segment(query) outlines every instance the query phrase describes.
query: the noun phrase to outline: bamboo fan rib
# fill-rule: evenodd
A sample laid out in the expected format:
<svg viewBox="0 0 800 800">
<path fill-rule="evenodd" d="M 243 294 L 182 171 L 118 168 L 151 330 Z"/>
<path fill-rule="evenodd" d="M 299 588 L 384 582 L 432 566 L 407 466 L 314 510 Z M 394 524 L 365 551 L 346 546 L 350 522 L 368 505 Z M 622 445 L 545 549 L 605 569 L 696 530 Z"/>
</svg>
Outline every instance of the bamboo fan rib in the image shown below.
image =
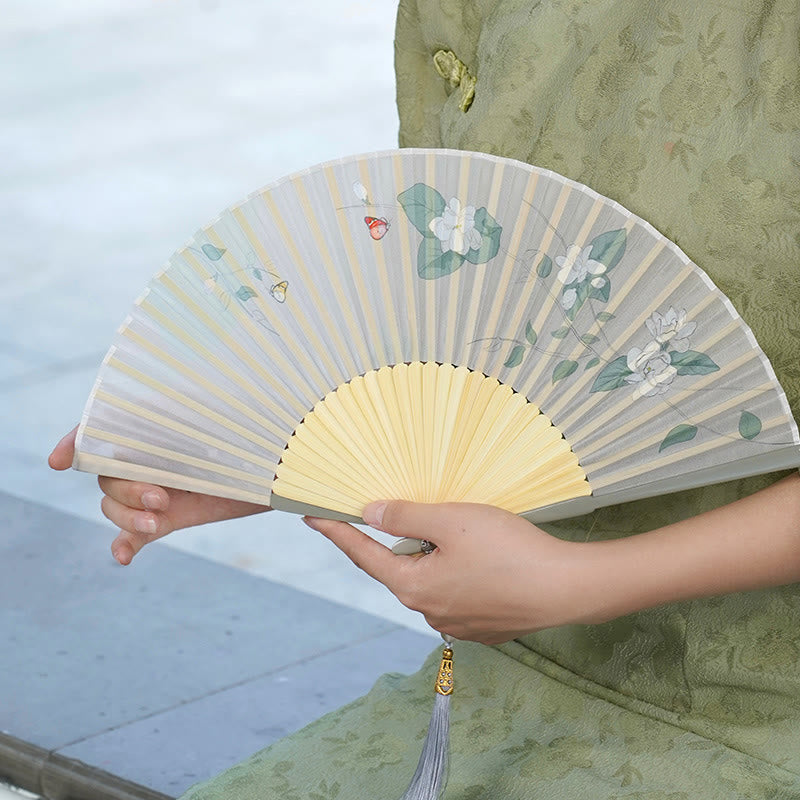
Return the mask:
<svg viewBox="0 0 800 800">
<path fill-rule="evenodd" d="M 595 507 L 800 464 L 800 434 L 770 363 L 733 307 L 700 268 L 643 220 L 587 188 L 546 170 L 488 155 L 444 150 L 405 150 L 341 159 L 278 181 L 222 213 L 170 259 L 132 308 L 104 361 L 79 428 L 74 465 L 79 469 L 273 505 L 294 511 L 357 519 L 366 503 L 381 498 L 492 503 L 538 520 L 583 513 Z"/>
</svg>

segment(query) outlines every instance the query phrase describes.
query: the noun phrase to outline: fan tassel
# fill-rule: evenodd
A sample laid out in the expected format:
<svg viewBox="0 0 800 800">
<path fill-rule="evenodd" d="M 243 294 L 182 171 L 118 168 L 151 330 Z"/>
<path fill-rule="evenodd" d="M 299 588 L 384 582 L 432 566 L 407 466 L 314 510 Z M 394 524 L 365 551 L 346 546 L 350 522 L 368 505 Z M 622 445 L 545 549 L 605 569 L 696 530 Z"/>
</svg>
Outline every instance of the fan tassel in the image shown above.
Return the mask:
<svg viewBox="0 0 800 800">
<path fill-rule="evenodd" d="M 435 698 L 433 710 L 426 737 L 416 771 L 407 790 L 402 796 L 401 800 L 438 800 L 444 790 L 447 780 L 449 753 L 450 699 L 453 691 L 453 653 L 451 640 L 447 636 L 435 685 Z"/>
</svg>

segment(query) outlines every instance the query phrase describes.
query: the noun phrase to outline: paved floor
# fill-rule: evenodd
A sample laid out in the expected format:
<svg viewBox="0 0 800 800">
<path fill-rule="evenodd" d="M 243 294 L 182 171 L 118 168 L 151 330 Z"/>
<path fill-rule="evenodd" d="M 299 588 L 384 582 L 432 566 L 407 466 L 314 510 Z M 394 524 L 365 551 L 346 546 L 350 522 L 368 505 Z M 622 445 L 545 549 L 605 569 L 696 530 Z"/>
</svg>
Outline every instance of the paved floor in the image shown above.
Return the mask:
<svg viewBox="0 0 800 800">
<path fill-rule="evenodd" d="M 377 638 L 399 659 L 376 669 L 412 669 L 435 641 L 422 620 L 356 569 L 329 544 L 289 515 L 273 514 L 175 534 L 127 569 L 116 569 L 107 554 L 113 532 L 99 515 L 97 486 L 89 475 L 49 472 L 44 461 L 53 443 L 76 422 L 107 344 L 133 299 L 173 249 L 226 205 L 288 172 L 346 154 L 392 147 L 396 140 L 392 62 L 393 0 L 306 0 L 301 5 L 267 0 L 5 0 L 0 18 L 0 376 L 0 596 L 0 730 L 171 794 L 367 688 L 374 675 L 359 674 L 359 655 Z M 233 748 L 225 751 L 221 731 L 178 756 L 167 748 L 193 731 L 214 731 L 222 719 Z M 299 692 L 331 666 L 358 679 L 324 687 L 324 698 Z M 269 720 L 258 710 L 279 709 Z"/>
</svg>

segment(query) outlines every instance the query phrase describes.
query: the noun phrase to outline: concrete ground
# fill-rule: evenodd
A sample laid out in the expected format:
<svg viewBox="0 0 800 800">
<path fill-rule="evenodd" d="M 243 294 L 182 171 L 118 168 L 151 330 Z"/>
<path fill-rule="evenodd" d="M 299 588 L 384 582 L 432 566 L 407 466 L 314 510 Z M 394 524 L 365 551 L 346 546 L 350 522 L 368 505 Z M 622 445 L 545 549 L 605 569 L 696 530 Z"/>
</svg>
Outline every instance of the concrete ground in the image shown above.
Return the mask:
<svg viewBox="0 0 800 800">
<path fill-rule="evenodd" d="M 276 513 L 175 534 L 145 551 L 129 569 L 115 568 L 107 551 L 114 533 L 99 511 L 99 491 L 91 475 L 51 472 L 44 461 L 53 444 L 76 423 L 107 345 L 134 298 L 171 252 L 219 210 L 279 176 L 334 157 L 395 146 L 397 125 L 392 72 L 393 0 L 308 0 L 295 4 L 263 0 L 6 0 L 0 20 L 0 326 L 0 522 L 3 531 L 0 583 L 0 732 L 171 796 L 369 687 L 376 674 L 361 674 L 345 687 L 333 686 L 274 723 L 250 712 L 280 704 L 289 670 L 298 668 L 305 681 L 341 673 L 373 638 L 382 638 L 402 669 L 413 669 L 435 642 L 422 619 L 361 573 L 327 542 L 290 516 Z M 143 661 L 127 658 L 132 630 Z M 182 757 L 164 749 L 164 741 L 184 743 Z M 215 731 L 220 717 L 232 725 Z"/>
</svg>

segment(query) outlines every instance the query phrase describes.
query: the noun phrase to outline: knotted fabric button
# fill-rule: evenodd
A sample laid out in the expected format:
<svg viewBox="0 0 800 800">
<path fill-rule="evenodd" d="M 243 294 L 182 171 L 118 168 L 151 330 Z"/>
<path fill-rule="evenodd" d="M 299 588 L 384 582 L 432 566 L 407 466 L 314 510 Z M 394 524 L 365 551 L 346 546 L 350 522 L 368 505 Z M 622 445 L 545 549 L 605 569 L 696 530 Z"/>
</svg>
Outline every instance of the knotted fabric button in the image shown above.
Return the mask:
<svg viewBox="0 0 800 800">
<path fill-rule="evenodd" d="M 438 50 L 433 57 L 434 65 L 439 75 L 449 83 L 451 87 L 461 89 L 461 100 L 458 108 L 465 113 L 470 107 L 474 99 L 476 78 L 471 75 L 467 67 L 451 50 Z"/>
</svg>

